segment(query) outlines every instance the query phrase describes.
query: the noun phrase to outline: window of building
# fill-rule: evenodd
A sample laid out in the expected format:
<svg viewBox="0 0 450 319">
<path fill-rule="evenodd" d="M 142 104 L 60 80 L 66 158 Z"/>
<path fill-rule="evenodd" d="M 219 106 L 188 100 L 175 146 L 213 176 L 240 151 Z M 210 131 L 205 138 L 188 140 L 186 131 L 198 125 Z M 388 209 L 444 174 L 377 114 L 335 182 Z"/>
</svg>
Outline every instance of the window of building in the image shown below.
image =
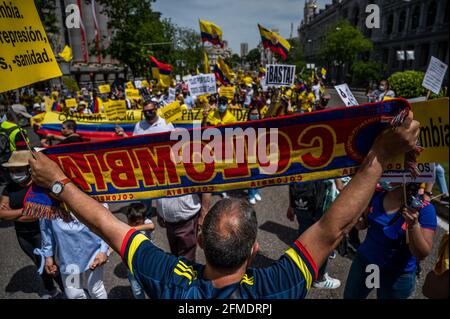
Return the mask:
<svg viewBox="0 0 450 319">
<path fill-rule="evenodd" d="M 430 27 L 435 24 L 434 23 L 436 19 L 437 9 L 436 1 L 431 1 L 433 2 L 430 2 L 428 7 L 427 14 L 426 26 L 429 27 Z"/>
<path fill-rule="evenodd" d="M 392 34 L 394 22 L 394 18 L 393 14 L 392 14 L 388 16 L 387 21 L 387 25 L 386 32 L 388 35 Z"/>
<path fill-rule="evenodd" d="M 412 16 L 411 27 L 412 30 L 416 30 L 419 26 L 420 20 L 420 6 L 415 6 L 413 10 Z"/>
<path fill-rule="evenodd" d="M 404 28 L 405 30 L 406 18 L 406 11 L 404 10 L 400 13 L 398 27 L 398 33 L 403 32 Z"/>
<path fill-rule="evenodd" d="M 394 63 L 393 63 L 396 68 L 400 66 L 403 61 L 399 61 L 398 59 L 397 52 L 402 49 L 399 47 L 395 47 L 393 51 L 394 59 L 393 58 Z"/>
<path fill-rule="evenodd" d="M 446 60 L 448 57 L 448 42 L 440 42 L 438 45 L 438 56 L 436 57 L 442 61 L 446 61 Z"/>
<path fill-rule="evenodd" d="M 428 44 L 425 44 L 421 45 L 420 56 L 420 66 L 425 66 L 428 64 L 430 51 L 430 44 L 426 43 Z"/>
<path fill-rule="evenodd" d="M 352 19 L 351 23 L 355 26 L 358 26 L 359 20 L 359 14 L 360 14 L 358 6 L 357 8 L 356 6 L 353 10 Z"/>
</svg>

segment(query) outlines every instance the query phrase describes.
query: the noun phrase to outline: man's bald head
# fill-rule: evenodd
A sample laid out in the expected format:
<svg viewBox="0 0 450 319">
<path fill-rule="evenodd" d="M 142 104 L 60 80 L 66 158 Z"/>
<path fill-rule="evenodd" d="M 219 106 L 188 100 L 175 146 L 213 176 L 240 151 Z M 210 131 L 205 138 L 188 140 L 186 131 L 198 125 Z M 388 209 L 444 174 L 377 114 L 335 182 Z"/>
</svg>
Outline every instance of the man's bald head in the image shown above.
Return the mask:
<svg viewBox="0 0 450 319">
<path fill-rule="evenodd" d="M 244 262 L 250 258 L 252 252 L 252 248 L 256 240 L 257 232 L 257 223 L 256 214 L 252 206 L 246 201 L 238 199 L 223 199 L 214 205 L 206 216 L 202 228 L 202 238 L 203 246 L 206 258 L 209 264 L 215 268 L 228 272 L 233 272 L 244 264 Z"/>
</svg>

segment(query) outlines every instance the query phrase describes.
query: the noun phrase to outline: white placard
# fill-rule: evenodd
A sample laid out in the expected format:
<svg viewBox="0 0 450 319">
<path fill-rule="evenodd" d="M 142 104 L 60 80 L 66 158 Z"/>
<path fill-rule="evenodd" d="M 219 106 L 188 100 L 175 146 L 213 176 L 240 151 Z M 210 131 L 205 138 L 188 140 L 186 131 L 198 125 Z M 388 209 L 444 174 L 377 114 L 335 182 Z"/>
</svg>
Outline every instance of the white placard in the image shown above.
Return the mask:
<svg viewBox="0 0 450 319">
<path fill-rule="evenodd" d="M 135 80 L 134 83 L 136 89 L 141 89 L 142 87 L 142 81 L 139 80 Z"/>
<path fill-rule="evenodd" d="M 180 75 L 176 75 L 176 81 L 179 82 L 181 81 L 181 76 Z"/>
<path fill-rule="evenodd" d="M 191 76 L 185 80 L 188 86 L 190 94 L 194 98 L 201 95 L 211 94 L 215 94 L 217 92 L 216 83 L 216 79 L 214 74 L 201 74 L 203 75 Z"/>
<path fill-rule="evenodd" d="M 168 92 L 169 92 L 168 97 L 168 101 L 171 102 L 175 101 L 176 95 L 176 88 L 169 87 Z"/>
<path fill-rule="evenodd" d="M 448 66 L 444 63 L 438 59 L 432 56 L 427 71 L 423 80 L 422 86 L 434 93 L 439 94 Z"/>
<path fill-rule="evenodd" d="M 384 182 L 399 183 L 423 183 L 434 182 L 435 178 L 435 163 L 418 163 L 419 176 L 414 179 L 409 171 L 401 172 L 403 171 L 387 171 L 381 176 L 383 177 L 379 180 Z"/>
<path fill-rule="evenodd" d="M 270 87 L 291 86 L 294 84 L 295 76 L 295 65 L 277 65 L 269 64 L 265 66 L 267 71 L 265 76 L 266 82 L 266 86 Z"/>
<path fill-rule="evenodd" d="M 340 97 L 347 107 L 350 106 L 352 106 L 359 105 L 358 101 L 357 101 L 347 84 L 343 84 L 341 85 L 335 86 L 335 88 Z"/>
<path fill-rule="evenodd" d="M 265 76 L 261 78 L 260 83 L 261 87 L 263 92 L 267 92 L 268 90 L 268 86 L 267 88 Z"/>
</svg>

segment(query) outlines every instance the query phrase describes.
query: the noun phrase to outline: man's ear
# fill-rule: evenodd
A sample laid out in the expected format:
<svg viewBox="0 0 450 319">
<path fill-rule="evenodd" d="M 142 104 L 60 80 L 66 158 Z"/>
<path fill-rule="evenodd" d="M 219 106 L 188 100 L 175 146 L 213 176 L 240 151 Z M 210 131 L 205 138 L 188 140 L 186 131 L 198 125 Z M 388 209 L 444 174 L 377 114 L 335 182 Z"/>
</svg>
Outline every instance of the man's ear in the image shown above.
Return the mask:
<svg viewBox="0 0 450 319">
<path fill-rule="evenodd" d="M 198 238 L 197 239 L 199 247 L 203 250 L 204 249 L 203 240 L 203 236 L 201 232 L 198 234 Z"/>
<path fill-rule="evenodd" d="M 259 250 L 259 244 L 256 240 L 252 247 L 251 253 L 251 257 L 253 260 L 256 256 Z"/>
</svg>

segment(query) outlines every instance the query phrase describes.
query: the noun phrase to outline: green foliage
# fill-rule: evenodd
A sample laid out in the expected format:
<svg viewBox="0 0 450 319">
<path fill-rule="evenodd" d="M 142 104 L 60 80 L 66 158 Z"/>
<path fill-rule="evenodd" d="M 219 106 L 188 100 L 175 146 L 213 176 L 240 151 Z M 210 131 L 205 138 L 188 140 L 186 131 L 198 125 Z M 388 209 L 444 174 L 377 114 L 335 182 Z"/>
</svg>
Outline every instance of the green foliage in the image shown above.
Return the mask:
<svg viewBox="0 0 450 319">
<path fill-rule="evenodd" d="M 74 91 L 78 91 L 80 90 L 76 81 L 72 78 L 67 76 L 63 76 L 62 79 L 64 86 L 69 90 Z"/>
<path fill-rule="evenodd" d="M 224 60 L 226 64 L 230 66 L 232 68 L 238 68 L 240 66 L 241 62 L 241 57 L 237 54 L 233 54 L 231 57 L 227 58 Z"/>
<path fill-rule="evenodd" d="M 286 61 L 282 62 L 291 65 L 296 65 L 296 72 L 300 72 L 305 66 L 305 64 L 303 60 L 303 53 L 301 49 L 299 41 L 296 41 L 292 39 L 288 40 L 291 46 L 291 48 L 288 54 Z"/>
<path fill-rule="evenodd" d="M 56 24 L 55 5 L 55 0 L 35 0 L 36 7 L 46 32 L 54 34 L 59 32 L 59 30 Z"/>
<path fill-rule="evenodd" d="M 361 32 L 347 21 L 343 20 L 334 25 L 329 33 L 327 33 L 324 40 L 319 54 L 323 60 L 331 64 L 336 62 L 337 64 L 350 63 L 356 61 L 359 56 L 369 53 L 373 48 L 372 42 L 365 38 Z"/>
<path fill-rule="evenodd" d="M 424 76 L 424 72 L 418 71 L 405 71 L 403 72 L 397 72 L 391 75 L 388 79 L 391 88 L 396 94 L 396 96 L 406 98 L 406 99 L 419 97 L 422 96 L 427 96 L 428 91 L 422 86 Z M 436 98 L 444 95 L 443 90 L 439 95 L 431 94 L 430 98 Z"/>
<path fill-rule="evenodd" d="M 247 56 L 245 56 L 245 61 L 249 64 L 251 69 L 257 69 L 260 63 L 261 59 L 261 54 L 258 48 L 254 48 L 248 52 Z"/>
<path fill-rule="evenodd" d="M 376 82 L 380 81 L 382 77 L 383 65 L 378 63 L 372 62 L 356 61 L 352 66 L 352 71 L 354 76 L 357 83 L 368 83 L 371 81 L 376 81 Z"/>
</svg>

